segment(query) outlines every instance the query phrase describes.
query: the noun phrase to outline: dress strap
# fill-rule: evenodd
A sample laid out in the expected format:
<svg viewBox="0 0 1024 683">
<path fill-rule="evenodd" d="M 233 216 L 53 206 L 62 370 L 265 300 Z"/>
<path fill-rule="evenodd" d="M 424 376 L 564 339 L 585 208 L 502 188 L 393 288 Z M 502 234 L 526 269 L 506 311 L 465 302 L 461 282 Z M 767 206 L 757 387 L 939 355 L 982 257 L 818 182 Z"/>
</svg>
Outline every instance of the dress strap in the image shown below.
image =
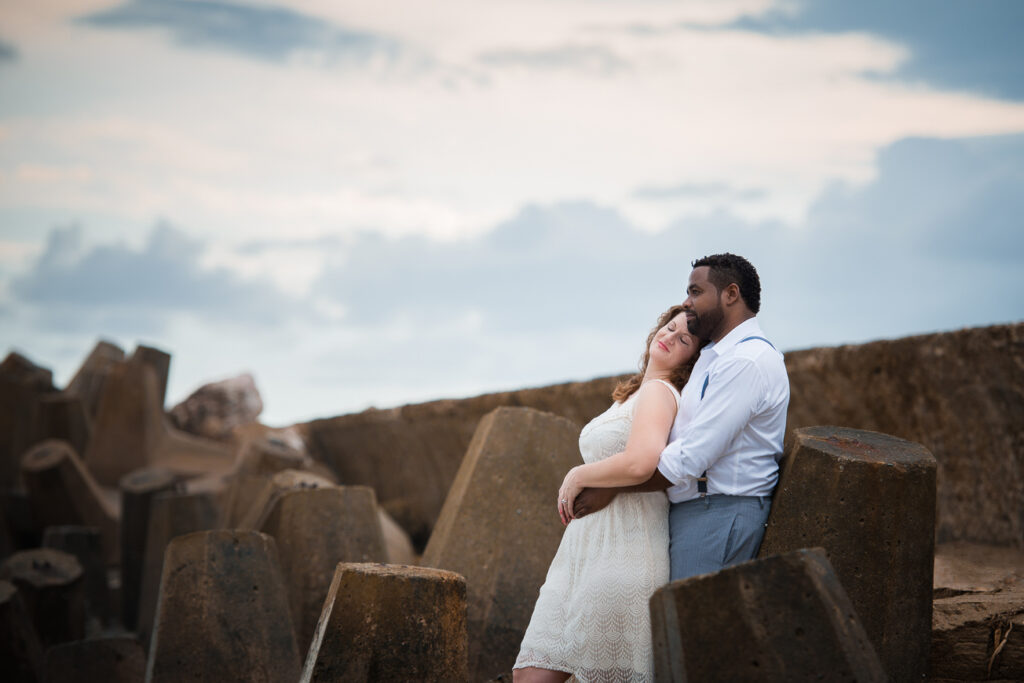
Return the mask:
<svg viewBox="0 0 1024 683">
<path fill-rule="evenodd" d="M 680 397 L 680 393 L 678 389 L 673 385 L 669 382 L 662 379 L 657 378 L 647 381 L 653 381 L 658 382 L 668 387 L 675 397 L 678 403 Z"/>
</svg>

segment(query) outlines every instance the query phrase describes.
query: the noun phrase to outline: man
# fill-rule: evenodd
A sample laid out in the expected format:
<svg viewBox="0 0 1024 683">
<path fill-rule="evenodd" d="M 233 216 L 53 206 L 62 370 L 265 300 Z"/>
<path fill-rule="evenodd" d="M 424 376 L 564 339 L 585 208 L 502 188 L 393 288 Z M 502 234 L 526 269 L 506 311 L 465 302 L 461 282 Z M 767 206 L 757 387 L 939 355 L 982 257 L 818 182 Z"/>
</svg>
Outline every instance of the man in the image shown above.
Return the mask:
<svg viewBox="0 0 1024 683">
<path fill-rule="evenodd" d="M 652 479 L 638 487 L 619 489 L 585 489 L 577 498 L 574 511 L 576 517 L 604 508 L 618 491 L 657 490 L 666 488 L 670 502 L 670 553 L 672 581 L 714 571 L 754 558 L 763 537 L 772 491 L 778 479 L 778 460 L 781 456 L 789 396 L 789 385 L 783 358 L 763 334 L 755 317 L 760 308 L 760 283 L 755 269 L 746 259 L 726 252 L 693 261 L 684 308 L 690 333 L 707 342 L 681 395 L 675 426 Z"/>
</svg>

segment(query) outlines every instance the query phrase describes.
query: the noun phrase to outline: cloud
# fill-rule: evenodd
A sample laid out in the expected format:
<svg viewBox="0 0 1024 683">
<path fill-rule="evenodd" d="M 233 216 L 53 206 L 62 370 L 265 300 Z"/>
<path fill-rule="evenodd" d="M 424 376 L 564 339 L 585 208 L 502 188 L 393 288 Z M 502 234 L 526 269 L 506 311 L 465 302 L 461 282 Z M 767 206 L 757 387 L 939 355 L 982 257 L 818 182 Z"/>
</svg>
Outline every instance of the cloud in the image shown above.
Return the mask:
<svg viewBox="0 0 1024 683">
<path fill-rule="evenodd" d="M 215 48 L 269 61 L 283 61 L 299 52 L 312 51 L 340 60 L 363 62 L 379 56 L 394 57 L 399 49 L 398 43 L 384 36 L 351 29 L 283 7 L 267 6 L 256 7 L 212 0 L 130 0 L 119 6 L 85 16 L 80 22 L 99 27 L 125 29 L 161 28 L 170 31 L 178 43 L 186 47 Z"/>
<path fill-rule="evenodd" d="M 652 186 L 645 186 L 635 189 L 632 194 L 633 198 L 651 200 L 668 200 L 684 198 L 700 198 L 720 200 L 746 201 L 762 199 L 767 195 L 765 190 L 757 188 L 737 188 L 725 183 L 684 183 L 676 185 Z"/>
<path fill-rule="evenodd" d="M 1 39 L 0 40 L 0 64 L 10 62 L 16 61 L 18 57 L 18 51 L 13 45 Z"/>
<path fill-rule="evenodd" d="M 185 314 L 212 320 L 233 322 L 244 325 L 279 324 L 302 308 L 265 281 L 241 278 L 226 269 L 203 269 L 198 264 L 206 246 L 169 225 L 161 224 L 154 228 L 141 248 L 136 249 L 123 245 L 99 245 L 89 249 L 83 249 L 83 230 L 78 226 L 55 228 L 50 232 L 44 250 L 26 274 L 12 280 L 10 293 L 18 303 L 32 307 L 41 324 L 52 329 L 85 329 L 97 325 L 114 331 L 131 330 L 159 333 L 170 316 Z"/>
<path fill-rule="evenodd" d="M 536 70 L 566 69 L 595 75 L 606 76 L 631 70 L 631 64 L 607 46 L 569 44 L 542 49 L 500 49 L 483 52 L 478 58 L 479 62 L 487 66 L 498 67 L 515 67 Z"/>
<path fill-rule="evenodd" d="M 868 32 L 908 46 L 912 55 L 893 76 L 906 80 L 919 80 L 939 86 L 1015 100 L 1024 99 L 1024 43 L 1020 38 L 1020 28 L 1024 23 L 1024 4 L 1016 0 L 990 0 L 978 3 L 948 2 L 936 3 L 931 0 L 910 0 L 898 3 L 876 0 L 851 3 L 840 0 L 801 0 L 795 5 L 789 4 L 773 11 L 748 16 L 730 23 L 729 27 L 779 35 L 794 34 Z"/>
</svg>

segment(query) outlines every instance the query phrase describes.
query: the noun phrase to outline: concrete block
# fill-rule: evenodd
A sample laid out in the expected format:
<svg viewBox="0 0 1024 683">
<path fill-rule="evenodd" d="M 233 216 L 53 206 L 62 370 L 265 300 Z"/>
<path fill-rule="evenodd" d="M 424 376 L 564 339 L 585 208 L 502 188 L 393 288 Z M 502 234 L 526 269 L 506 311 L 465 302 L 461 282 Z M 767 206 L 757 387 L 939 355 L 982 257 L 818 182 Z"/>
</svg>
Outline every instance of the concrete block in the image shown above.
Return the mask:
<svg viewBox="0 0 1024 683">
<path fill-rule="evenodd" d="M 145 653 L 135 638 L 130 636 L 107 636 L 63 643 L 48 649 L 44 656 L 44 683 L 140 683 L 144 680 L 146 661 Z"/>
<path fill-rule="evenodd" d="M 145 468 L 128 474 L 120 480 L 121 502 L 121 616 L 124 627 L 129 630 L 135 630 L 137 623 L 147 534 L 152 499 L 159 493 L 173 491 L 179 482 L 175 474 L 161 468 Z"/>
<path fill-rule="evenodd" d="M 560 542 L 563 529 L 554 507 L 559 486 L 567 470 L 581 462 L 578 445 L 579 427 L 567 419 L 528 408 L 499 408 L 486 415 L 480 422 L 453 483 L 423 557 L 422 565 L 454 571 L 466 577 L 469 643 L 469 674 L 472 680 L 486 680 L 511 669 L 548 568 Z"/>
<path fill-rule="evenodd" d="M 140 345 L 135 350 L 131 358 L 132 362 L 145 364 L 152 369 L 157 381 L 157 397 L 161 410 L 165 404 L 171 357 L 169 353 L 152 347 Z"/>
<path fill-rule="evenodd" d="M 25 454 L 21 465 L 22 477 L 31 502 L 35 520 L 41 527 L 67 525 L 94 527 L 101 533 L 103 556 L 109 565 L 117 565 L 120 560 L 118 510 L 108 502 L 107 498 L 70 445 L 65 441 L 47 440 L 36 445 Z"/>
<path fill-rule="evenodd" d="M 656 681 L 754 681 L 773 683 L 804 681 L 883 683 L 888 680 L 849 600 L 821 549 L 807 549 L 744 563 L 713 573 L 673 582 L 656 591 L 650 600 Z"/>
<path fill-rule="evenodd" d="M 223 513 L 219 526 L 230 528 L 238 528 L 261 495 L 269 480 L 279 472 L 291 469 L 303 469 L 309 461 L 309 457 L 299 451 L 265 440 L 257 440 L 245 443 L 239 452 L 237 465 L 229 481 Z"/>
<path fill-rule="evenodd" d="M 165 550 L 172 539 L 183 535 L 215 528 L 219 514 L 214 493 L 188 493 L 164 492 L 156 495 L 151 502 L 143 564 L 137 624 L 139 640 L 143 647 L 148 649 L 153 621 L 157 606 L 160 582 L 163 571 Z"/>
<path fill-rule="evenodd" d="M 104 557 L 101 536 L 99 530 L 93 527 L 64 525 L 47 527 L 43 535 L 43 547 L 62 551 L 77 557 L 83 571 L 86 624 L 86 635 L 98 633 L 111 621 L 112 615 L 110 603 L 111 595 L 108 587 L 107 564 Z"/>
<path fill-rule="evenodd" d="M 71 554 L 51 549 L 36 549 L 18 552 L 6 559 L 0 567 L 0 580 L 9 581 L 16 586 L 24 601 L 27 612 L 43 647 L 66 641 L 83 639 L 85 623 L 83 570 L 77 559 Z"/>
<path fill-rule="evenodd" d="M 304 683 L 335 681 L 424 682 L 467 682 L 466 587 L 464 578 L 452 572 L 406 566 L 373 564 L 339 564 L 335 572 L 300 679 Z"/>
<path fill-rule="evenodd" d="M 0 490 L 20 488 L 19 476 L 20 458 L 37 441 L 39 403 L 42 397 L 56 391 L 53 385 L 51 371 L 36 365 L 20 354 L 12 352 L 0 363 Z"/>
<path fill-rule="evenodd" d="M 335 568 L 341 562 L 382 562 L 386 560 L 386 552 L 374 492 L 369 487 L 356 486 L 290 490 L 284 493 L 273 503 L 259 529 L 276 540 L 283 574 L 288 590 L 291 613 L 300 649 L 305 650 L 311 641 Z"/>
<path fill-rule="evenodd" d="M 4 673 L 4 680 L 13 683 L 35 683 L 42 679 L 42 670 L 43 650 L 30 615 L 23 599 L 14 584 L 7 580 L 0 580 L 0 668 Z"/>
<path fill-rule="evenodd" d="M 929 675 L 930 679 L 950 679 L 970 681 L 993 680 L 1024 681 L 1024 587 L 992 593 L 966 594 L 935 600 Z"/>
<path fill-rule="evenodd" d="M 104 383 L 111 368 L 120 362 L 125 360 L 125 352 L 115 344 L 101 340 L 96 344 L 65 388 L 67 392 L 80 396 L 83 401 L 88 415 L 94 419 L 97 413 Z"/>
<path fill-rule="evenodd" d="M 764 556 L 811 546 L 823 546 L 891 680 L 920 680 L 927 672 L 931 624 L 936 495 L 936 461 L 924 446 L 887 435 L 837 427 L 811 427 L 796 430 L 775 495 L 760 553 Z"/>
<path fill-rule="evenodd" d="M 263 520 L 271 507 L 284 493 L 298 489 L 331 488 L 336 485 L 334 481 L 311 472 L 295 469 L 286 469 L 274 474 L 268 479 L 260 477 L 263 484 L 258 494 L 253 497 L 248 510 L 240 516 L 240 521 L 232 528 L 251 529 L 259 529 Z"/>
<path fill-rule="evenodd" d="M 58 439 L 68 442 L 79 455 L 86 451 L 91 435 L 92 427 L 91 420 L 87 414 L 85 404 L 79 396 L 66 392 L 55 392 L 43 395 L 39 400 L 37 440 Z"/>
<path fill-rule="evenodd" d="M 148 660 L 146 680 L 151 682 L 207 680 L 292 683 L 300 672 L 300 658 L 288 609 L 286 593 L 278 562 L 276 545 L 271 537 L 254 531 L 219 530 L 189 534 L 172 540 L 166 551 L 159 602 Z"/>
</svg>

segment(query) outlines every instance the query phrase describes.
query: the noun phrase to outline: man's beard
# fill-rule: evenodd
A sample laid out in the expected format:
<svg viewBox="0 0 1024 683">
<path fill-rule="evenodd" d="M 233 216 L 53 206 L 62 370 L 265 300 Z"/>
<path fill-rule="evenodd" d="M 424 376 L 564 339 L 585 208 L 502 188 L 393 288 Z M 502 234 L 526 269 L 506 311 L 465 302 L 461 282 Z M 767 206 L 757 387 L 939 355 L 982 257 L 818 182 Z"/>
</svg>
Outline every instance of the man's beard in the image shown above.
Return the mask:
<svg viewBox="0 0 1024 683">
<path fill-rule="evenodd" d="M 692 320 L 687 318 L 687 328 L 690 334 L 696 337 L 703 343 L 710 341 L 713 333 L 721 324 L 724 318 L 724 311 L 720 303 L 718 306 L 702 314 L 693 313 L 695 317 Z"/>
</svg>

